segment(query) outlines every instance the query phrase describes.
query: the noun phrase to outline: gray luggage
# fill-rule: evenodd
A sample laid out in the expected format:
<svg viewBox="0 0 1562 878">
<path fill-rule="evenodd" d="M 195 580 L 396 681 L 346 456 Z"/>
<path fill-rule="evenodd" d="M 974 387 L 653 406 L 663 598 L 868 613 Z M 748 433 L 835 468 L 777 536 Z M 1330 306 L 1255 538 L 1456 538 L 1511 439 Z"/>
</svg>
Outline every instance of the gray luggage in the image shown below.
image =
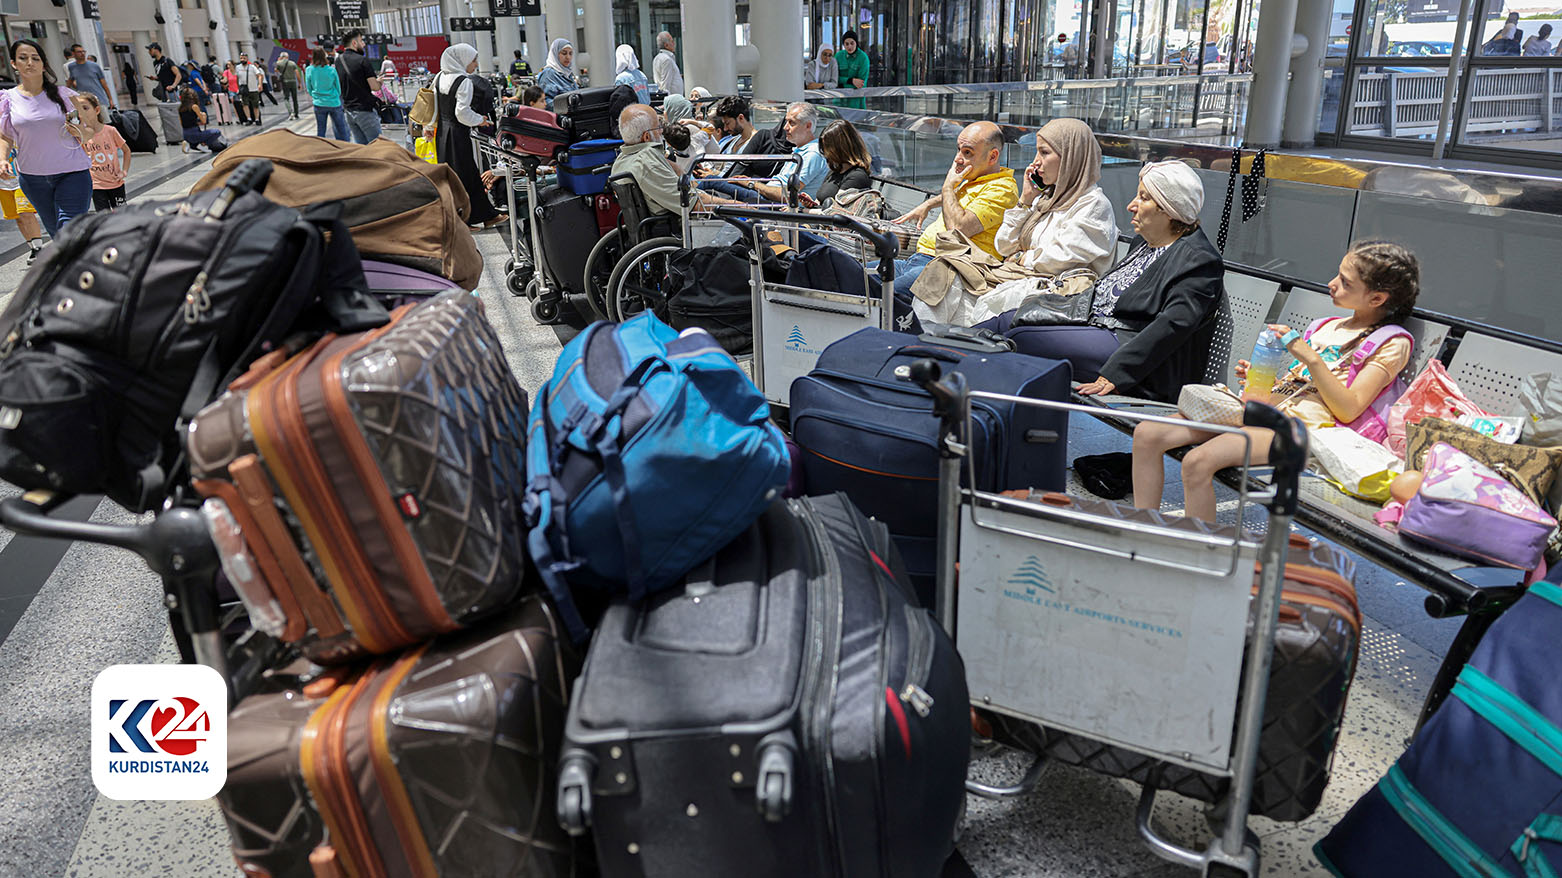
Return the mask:
<svg viewBox="0 0 1562 878">
<path fill-rule="evenodd" d="M 165 102 L 155 103 L 160 119 L 164 143 L 175 145 L 183 142 L 183 129 L 179 116 L 179 103 L 171 102 Z"/>
</svg>

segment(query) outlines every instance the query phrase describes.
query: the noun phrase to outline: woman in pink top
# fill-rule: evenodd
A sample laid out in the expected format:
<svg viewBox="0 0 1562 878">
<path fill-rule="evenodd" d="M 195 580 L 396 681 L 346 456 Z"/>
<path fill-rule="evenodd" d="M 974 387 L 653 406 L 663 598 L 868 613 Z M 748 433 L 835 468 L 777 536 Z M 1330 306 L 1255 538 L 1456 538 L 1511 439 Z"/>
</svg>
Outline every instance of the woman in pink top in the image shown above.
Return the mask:
<svg viewBox="0 0 1562 878">
<path fill-rule="evenodd" d="M 77 93 L 58 84 L 39 44 L 26 38 L 13 42 L 9 51 L 21 84 L 0 94 L 0 177 L 19 176 L 21 189 L 35 207 L 51 238 L 71 219 L 88 211 L 91 205 L 92 187 L 89 158 L 82 145 L 85 133 L 80 125 L 80 112 L 68 103 Z M 17 150 L 14 162 L 10 157 L 13 147 Z"/>
</svg>

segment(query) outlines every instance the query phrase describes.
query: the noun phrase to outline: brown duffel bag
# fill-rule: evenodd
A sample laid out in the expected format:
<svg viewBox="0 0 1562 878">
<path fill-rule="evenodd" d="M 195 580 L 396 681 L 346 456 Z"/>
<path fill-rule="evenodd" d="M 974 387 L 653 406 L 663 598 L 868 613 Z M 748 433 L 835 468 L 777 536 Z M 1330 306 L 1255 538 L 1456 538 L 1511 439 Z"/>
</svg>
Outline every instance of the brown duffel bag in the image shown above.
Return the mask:
<svg viewBox="0 0 1562 878">
<path fill-rule="evenodd" d="M 477 628 L 453 634 L 363 667 L 332 669 L 308 681 L 281 669 L 268 678 L 274 690 L 241 701 L 229 717 L 228 780 L 217 798 L 229 827 L 234 856 L 245 875 L 302 878 L 325 876 L 420 876 L 450 878 L 503 875 L 567 878 L 589 872 L 576 853 L 590 854 L 569 838 L 554 817 L 557 769 L 570 689 L 580 665 L 545 598 L 532 595 L 508 613 Z"/>
<path fill-rule="evenodd" d="M 270 159 L 274 170 L 265 190 L 267 199 L 294 207 L 339 200 L 343 206 L 343 217 L 362 256 L 402 265 L 449 278 L 468 290 L 476 289 L 484 264 L 467 223 L 470 207 L 466 191 L 450 166 L 425 162 L 386 138 L 364 145 L 301 135 L 282 129 L 240 140 L 213 159 L 212 169 L 196 183 L 191 192 L 218 189 L 243 160 L 255 157 Z"/>
</svg>

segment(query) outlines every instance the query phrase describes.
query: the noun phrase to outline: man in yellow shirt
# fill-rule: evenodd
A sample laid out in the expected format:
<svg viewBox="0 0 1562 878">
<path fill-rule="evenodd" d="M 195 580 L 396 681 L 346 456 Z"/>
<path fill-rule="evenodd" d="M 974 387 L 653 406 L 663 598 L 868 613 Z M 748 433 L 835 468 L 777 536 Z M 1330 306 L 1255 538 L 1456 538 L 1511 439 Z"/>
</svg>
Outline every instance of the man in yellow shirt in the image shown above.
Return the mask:
<svg viewBox="0 0 1562 878">
<path fill-rule="evenodd" d="M 895 292 L 909 296 L 912 284 L 933 257 L 936 235 L 947 228 L 961 231 L 978 247 L 1001 259 L 995 248 L 994 237 L 1003 220 L 1004 212 L 1018 204 L 1019 190 L 1013 172 L 1000 164 L 1004 140 L 999 126 L 989 121 L 978 121 L 964 128 L 957 139 L 958 151 L 942 185 L 940 195 L 930 199 L 895 221 L 922 223 L 934 207 L 942 208 L 942 215 L 925 229 L 917 244 L 917 252 L 896 263 Z"/>
</svg>

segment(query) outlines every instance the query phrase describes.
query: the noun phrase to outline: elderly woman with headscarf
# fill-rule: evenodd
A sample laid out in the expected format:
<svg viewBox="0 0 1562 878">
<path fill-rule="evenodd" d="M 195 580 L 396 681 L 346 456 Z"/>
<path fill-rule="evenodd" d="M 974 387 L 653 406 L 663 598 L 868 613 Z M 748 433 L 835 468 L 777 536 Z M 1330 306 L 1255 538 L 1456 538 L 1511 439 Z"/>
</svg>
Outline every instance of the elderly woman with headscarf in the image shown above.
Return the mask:
<svg viewBox="0 0 1562 878">
<path fill-rule="evenodd" d="M 1225 305 L 1222 257 L 1198 226 L 1205 193 L 1196 172 L 1185 163 L 1173 160 L 1146 164 L 1141 170 L 1136 197 L 1128 207 L 1138 237 L 1124 260 L 1099 280 L 1092 291 L 1091 325 L 1028 325 L 1036 312 L 1029 301 L 998 319 L 998 329 L 1013 339 L 1019 352 L 1071 361 L 1081 395 L 1119 393 L 1173 403 L 1184 385 L 1204 380 L 1217 314 Z"/>
<path fill-rule="evenodd" d="M 822 44 L 819 49 L 814 60 L 806 62 L 804 66 L 804 88 L 809 90 L 837 88 L 839 69 L 834 49 L 830 44 Z"/>
<path fill-rule="evenodd" d="M 644 104 L 650 104 L 650 93 L 648 80 L 641 69 L 637 56 L 632 46 L 625 44 L 620 44 L 615 51 L 616 70 L 615 83 L 632 87 L 635 91 L 638 102 Z"/>
<path fill-rule="evenodd" d="M 572 66 L 574 51 L 572 43 L 568 39 L 560 37 L 552 41 L 544 68 L 537 77 L 537 83 L 543 90 L 550 110 L 555 96 L 579 88 L 576 74 Z"/>
<path fill-rule="evenodd" d="M 471 74 L 477 69 L 477 49 L 469 44 L 460 43 L 451 46 L 444 51 L 441 58 L 441 70 L 434 83 L 437 111 L 436 156 L 439 162 L 449 165 L 461 181 L 469 197 L 470 205 L 467 222 L 471 225 L 487 228 L 507 220 L 508 216 L 495 211 L 482 184 L 471 130 L 488 124 L 486 118 L 473 108 L 474 92 L 474 78 Z"/>
</svg>

